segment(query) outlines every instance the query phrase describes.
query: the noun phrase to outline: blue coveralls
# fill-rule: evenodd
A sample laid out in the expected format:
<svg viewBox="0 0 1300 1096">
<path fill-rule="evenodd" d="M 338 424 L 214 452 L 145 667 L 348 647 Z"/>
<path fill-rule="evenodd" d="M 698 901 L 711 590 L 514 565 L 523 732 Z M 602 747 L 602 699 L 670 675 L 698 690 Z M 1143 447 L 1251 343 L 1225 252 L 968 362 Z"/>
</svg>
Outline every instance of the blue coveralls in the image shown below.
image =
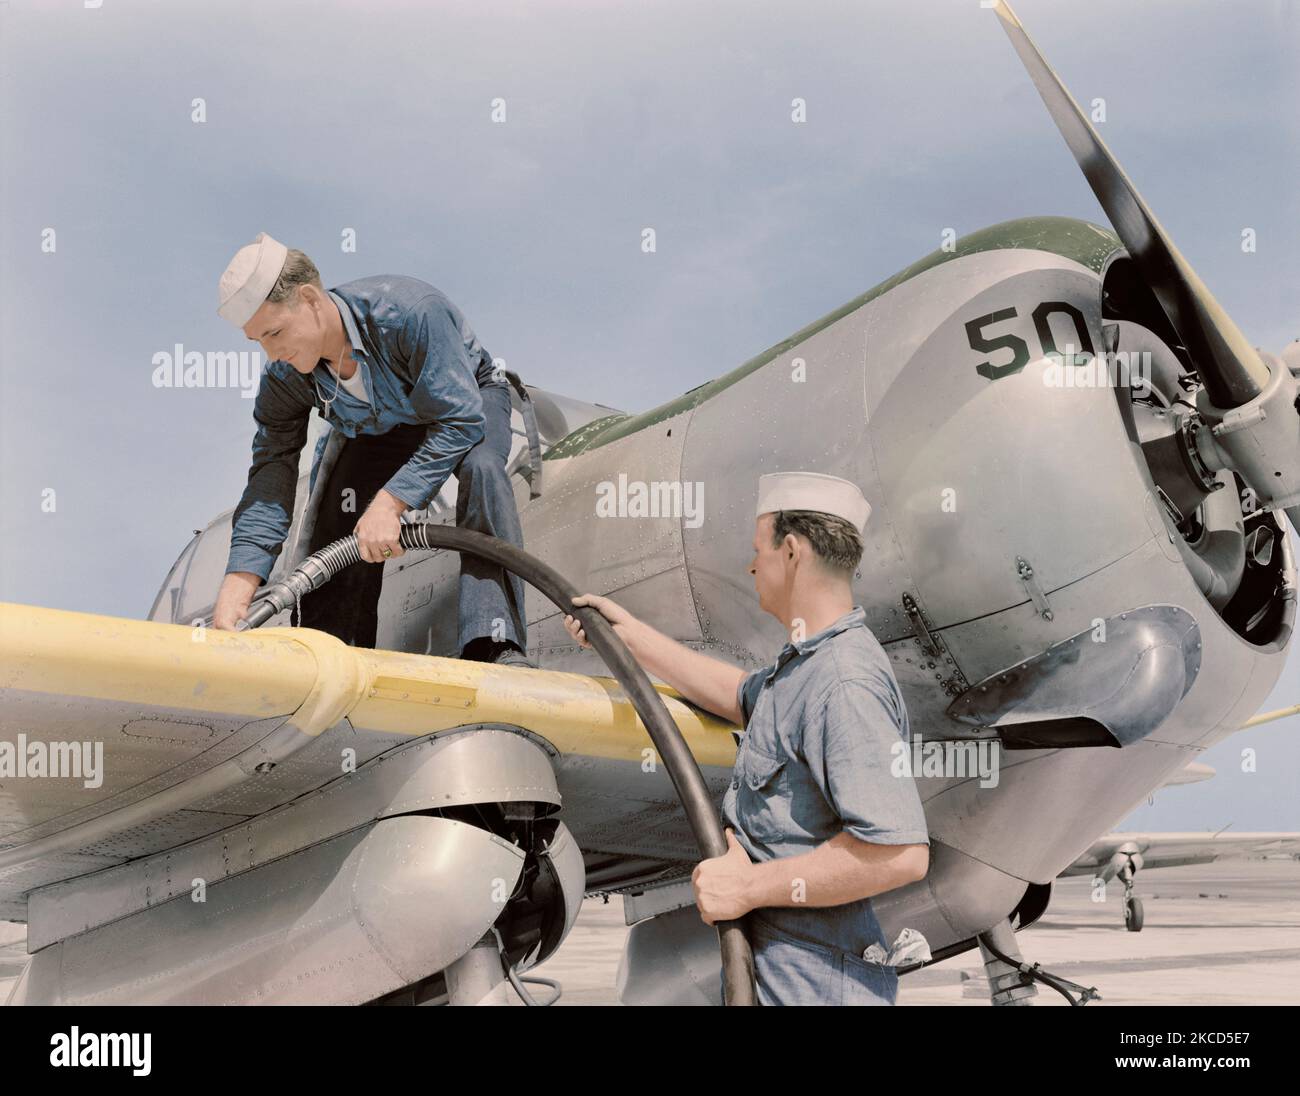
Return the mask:
<svg viewBox="0 0 1300 1096">
<path fill-rule="evenodd" d="M 494 372 L 492 360 L 457 307 L 432 285 L 412 277 L 385 275 L 354 280 L 328 291 L 343 321 L 370 403 L 352 397 L 323 362 L 308 376 L 281 360 L 267 364 L 252 411 L 257 425 L 247 486 L 234 513 L 227 571 L 251 572 L 266 580 L 291 526 L 299 460 L 313 407 L 347 439 L 386 434 L 385 460 L 401 445 L 400 466 L 380 486 L 415 510 L 426 508 L 453 472 L 458 479 L 457 524 L 523 546 L 520 520 L 505 468 L 510 442 L 510 387 Z M 462 556 L 459 595 L 459 647 L 481 636 L 511 641 L 526 650 L 523 580 L 472 556 Z M 343 577 L 350 570 L 382 571 L 382 564 L 360 564 L 347 568 L 332 583 L 308 597 L 379 597 L 378 581 L 364 589 Z M 318 441 L 309 478 L 313 486 L 329 434 Z M 359 517 L 371 498 L 355 499 L 355 516 Z M 374 618 L 372 603 L 361 610 Z"/>
<path fill-rule="evenodd" d="M 785 644 L 775 664 L 749 673 L 740 684 L 738 697 L 746 725 L 722 809 L 723 817 L 754 862 L 806 853 L 842 832 L 875 844 L 929 844 L 926 821 L 913 777 L 891 775 L 892 747 L 908 741 L 908 714 L 885 652 L 866 626 L 864 611 L 859 605 L 813 637 Z M 894 969 L 862 958 L 872 943 L 890 951 L 868 898 L 837 906 L 764 907 L 748 914 L 759 1004 L 895 1004 L 898 978 Z"/>
</svg>

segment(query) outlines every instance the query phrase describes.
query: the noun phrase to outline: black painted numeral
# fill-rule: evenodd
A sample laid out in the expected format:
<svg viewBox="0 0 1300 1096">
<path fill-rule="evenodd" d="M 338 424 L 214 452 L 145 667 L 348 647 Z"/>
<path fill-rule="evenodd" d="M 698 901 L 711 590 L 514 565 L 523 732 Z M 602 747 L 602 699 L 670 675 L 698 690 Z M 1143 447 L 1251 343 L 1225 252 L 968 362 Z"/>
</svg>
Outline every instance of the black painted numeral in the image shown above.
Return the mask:
<svg viewBox="0 0 1300 1096">
<path fill-rule="evenodd" d="M 986 359 L 975 367 L 977 373 L 991 380 L 997 379 L 1020 372 L 1030 360 L 1029 346 L 1022 338 L 1010 333 L 989 337 L 985 335 L 984 328 L 1018 317 L 1016 309 L 1012 307 L 999 310 L 966 322 L 965 327 L 971 349 L 984 354 L 1000 350 L 1011 350 L 1012 360 L 999 366 Z M 1083 313 L 1076 307 L 1063 301 L 1041 302 L 1030 315 L 1044 356 L 1059 353 L 1048 319 L 1054 313 L 1067 314 L 1073 321 L 1080 342 L 1074 353 L 1093 356 L 1094 350 Z"/>
<path fill-rule="evenodd" d="M 1029 349 L 1023 339 L 1011 334 L 1001 335 L 991 339 L 984 336 L 982 328 L 1016 317 L 1016 308 L 1006 308 L 969 321 L 965 325 L 971 349 L 985 353 L 1006 349 L 1012 351 L 1013 356 L 1010 362 L 1000 366 L 994 364 L 990 361 L 984 361 L 976 367 L 976 372 L 992 381 L 1021 371 L 1030 359 Z"/>
</svg>

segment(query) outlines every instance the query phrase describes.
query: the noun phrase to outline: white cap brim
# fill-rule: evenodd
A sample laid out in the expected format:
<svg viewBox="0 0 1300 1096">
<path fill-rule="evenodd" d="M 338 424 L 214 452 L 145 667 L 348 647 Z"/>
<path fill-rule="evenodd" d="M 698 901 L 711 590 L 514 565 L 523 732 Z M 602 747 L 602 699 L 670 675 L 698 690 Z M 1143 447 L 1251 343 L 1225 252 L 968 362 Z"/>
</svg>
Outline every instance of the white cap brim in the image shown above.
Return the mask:
<svg viewBox="0 0 1300 1096">
<path fill-rule="evenodd" d="M 242 329 L 262 305 L 282 272 L 288 253 L 287 247 L 263 232 L 258 234 L 254 242 L 239 249 L 221 276 L 219 283 L 219 315 L 237 327 Z"/>
</svg>

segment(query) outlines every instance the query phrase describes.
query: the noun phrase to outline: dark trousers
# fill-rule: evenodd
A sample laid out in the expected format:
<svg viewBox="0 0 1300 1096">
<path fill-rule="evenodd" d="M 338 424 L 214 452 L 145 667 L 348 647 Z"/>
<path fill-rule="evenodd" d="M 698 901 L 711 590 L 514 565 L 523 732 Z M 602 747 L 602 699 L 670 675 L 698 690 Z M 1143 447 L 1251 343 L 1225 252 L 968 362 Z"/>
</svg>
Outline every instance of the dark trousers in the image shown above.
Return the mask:
<svg viewBox="0 0 1300 1096">
<path fill-rule="evenodd" d="M 512 441 L 509 389 L 493 386 L 482 388 L 486 435 L 466 453 L 454 471 L 458 485 L 456 525 L 500 538 L 522 548 L 522 532 L 511 486 L 505 472 Z M 409 459 L 428 433 L 427 424 L 400 425 L 382 435 L 359 435 L 344 444 L 321 497 L 320 508 L 308 551 L 313 552 L 350 533 L 373 497 Z M 462 554 L 459 588 L 459 649 L 480 636 L 512 641 L 526 650 L 523 580 L 473 555 Z M 377 606 L 382 586 L 384 563 L 357 562 L 345 568 L 321 588 L 302 598 L 300 625 L 325 631 L 356 647 L 374 648 L 377 631 Z"/>
</svg>

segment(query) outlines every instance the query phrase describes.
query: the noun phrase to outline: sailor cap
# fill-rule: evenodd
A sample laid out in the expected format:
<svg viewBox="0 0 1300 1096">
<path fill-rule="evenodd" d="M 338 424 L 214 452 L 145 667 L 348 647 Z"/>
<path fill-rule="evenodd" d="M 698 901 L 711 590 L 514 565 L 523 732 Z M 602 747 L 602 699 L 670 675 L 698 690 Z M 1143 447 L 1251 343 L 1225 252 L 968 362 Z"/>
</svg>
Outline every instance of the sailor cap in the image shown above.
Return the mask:
<svg viewBox="0 0 1300 1096">
<path fill-rule="evenodd" d="M 872 509 L 858 487 L 848 480 L 824 474 L 808 472 L 788 472 L 762 475 L 759 480 L 758 500 L 756 516 L 775 511 L 794 510 L 822 512 L 843 518 L 862 532 Z"/>
<path fill-rule="evenodd" d="M 252 243 L 239 249 L 221 276 L 219 284 L 219 315 L 237 327 L 242 329 L 262 305 L 281 274 L 288 252 L 287 247 L 261 231 Z"/>
</svg>

